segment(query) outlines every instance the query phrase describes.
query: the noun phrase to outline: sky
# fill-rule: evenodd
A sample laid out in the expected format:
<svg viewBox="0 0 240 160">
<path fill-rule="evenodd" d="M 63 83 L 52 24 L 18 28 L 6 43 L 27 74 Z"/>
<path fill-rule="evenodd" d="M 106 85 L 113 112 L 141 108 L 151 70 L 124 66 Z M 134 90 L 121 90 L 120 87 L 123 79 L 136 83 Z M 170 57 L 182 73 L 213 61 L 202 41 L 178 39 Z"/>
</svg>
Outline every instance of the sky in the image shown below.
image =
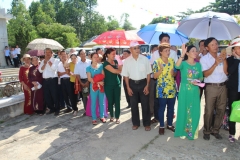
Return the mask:
<svg viewBox="0 0 240 160">
<path fill-rule="evenodd" d="M 198 10 L 212 2 L 215 2 L 215 0 L 98 0 L 98 5 L 95 9 L 107 18 L 109 15 L 113 15 L 116 19 L 120 21 L 120 18 L 123 13 L 127 13 L 131 16 L 129 16 L 129 20 L 135 28 L 139 29 L 142 23 L 146 25 L 150 23 L 153 18 L 156 18 L 160 16 L 174 16 L 178 14 L 180 12 L 185 12 L 189 8 L 193 10 Z M 3 8 L 10 9 L 12 0 L 0 0 L 0 7 Z M 25 3 L 28 8 L 29 6 L 33 0 L 25 0 Z"/>
</svg>

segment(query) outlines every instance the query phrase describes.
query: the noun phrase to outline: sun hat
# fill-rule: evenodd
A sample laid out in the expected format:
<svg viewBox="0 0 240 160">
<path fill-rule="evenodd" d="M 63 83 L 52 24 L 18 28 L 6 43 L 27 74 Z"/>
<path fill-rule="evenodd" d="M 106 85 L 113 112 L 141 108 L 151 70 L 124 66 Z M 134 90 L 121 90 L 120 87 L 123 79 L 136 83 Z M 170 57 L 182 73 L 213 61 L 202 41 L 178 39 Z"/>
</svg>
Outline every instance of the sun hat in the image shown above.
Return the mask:
<svg viewBox="0 0 240 160">
<path fill-rule="evenodd" d="M 31 56 L 28 54 L 24 54 L 22 58 L 21 59 L 22 63 L 23 62 L 25 58 L 30 58 L 31 60 Z"/>
<path fill-rule="evenodd" d="M 229 46 L 227 47 L 230 48 L 237 46 L 240 46 L 240 38 L 236 38 L 231 41 Z"/>
<path fill-rule="evenodd" d="M 130 47 L 140 46 L 138 45 L 140 44 L 136 41 L 131 41 L 130 43 Z"/>
</svg>

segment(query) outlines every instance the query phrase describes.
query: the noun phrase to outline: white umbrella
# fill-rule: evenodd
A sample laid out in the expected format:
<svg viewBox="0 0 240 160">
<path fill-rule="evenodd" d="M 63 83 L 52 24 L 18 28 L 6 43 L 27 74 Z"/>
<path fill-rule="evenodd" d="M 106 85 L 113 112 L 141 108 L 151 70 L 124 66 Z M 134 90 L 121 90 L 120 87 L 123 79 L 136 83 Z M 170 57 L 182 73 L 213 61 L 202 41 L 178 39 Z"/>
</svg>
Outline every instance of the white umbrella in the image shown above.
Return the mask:
<svg viewBox="0 0 240 160">
<path fill-rule="evenodd" d="M 235 18 L 225 13 L 221 13 L 209 11 L 207 12 L 193 14 L 187 17 L 181 21 L 179 26 L 178 26 L 177 30 L 189 37 L 192 38 L 202 39 L 206 39 L 210 37 L 214 37 L 219 40 L 230 40 L 236 37 L 240 34 L 240 27 L 237 23 Z"/>
<path fill-rule="evenodd" d="M 54 40 L 50 39 L 42 38 L 38 38 L 40 39 L 36 39 L 30 42 L 26 48 L 28 48 L 34 50 L 45 50 L 46 48 L 50 48 L 54 50 L 57 50 L 64 49 L 64 48 L 61 44 Z"/>
</svg>

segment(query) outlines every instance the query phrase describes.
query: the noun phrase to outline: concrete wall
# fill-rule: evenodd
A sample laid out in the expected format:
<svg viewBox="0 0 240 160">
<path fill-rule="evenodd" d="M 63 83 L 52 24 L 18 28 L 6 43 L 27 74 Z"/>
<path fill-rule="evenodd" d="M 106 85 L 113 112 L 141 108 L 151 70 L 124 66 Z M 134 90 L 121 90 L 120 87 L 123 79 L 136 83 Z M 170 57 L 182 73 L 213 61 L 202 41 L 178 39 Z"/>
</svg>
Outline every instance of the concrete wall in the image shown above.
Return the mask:
<svg viewBox="0 0 240 160">
<path fill-rule="evenodd" d="M 12 97 L 7 97 L 0 99 L 0 121 L 2 121 L 10 118 L 15 117 L 19 115 L 23 114 L 24 102 L 24 95 L 23 93 L 19 95 L 10 96 Z"/>
<path fill-rule="evenodd" d="M 4 55 L 3 51 L 5 46 L 8 46 L 8 42 L 7 29 L 7 20 L 11 19 L 11 15 L 5 13 L 5 9 L 0 9 L 0 67 L 5 66 L 6 66 L 5 56 Z"/>
</svg>

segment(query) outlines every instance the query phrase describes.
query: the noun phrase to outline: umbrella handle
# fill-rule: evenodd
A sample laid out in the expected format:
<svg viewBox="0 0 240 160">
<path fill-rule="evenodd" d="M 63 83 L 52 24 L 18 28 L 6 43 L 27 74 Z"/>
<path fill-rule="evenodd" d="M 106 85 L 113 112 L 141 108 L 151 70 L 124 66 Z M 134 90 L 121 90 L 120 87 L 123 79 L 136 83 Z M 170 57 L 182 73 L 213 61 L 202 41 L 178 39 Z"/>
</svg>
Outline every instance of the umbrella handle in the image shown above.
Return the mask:
<svg viewBox="0 0 240 160">
<path fill-rule="evenodd" d="M 207 38 L 209 38 L 211 33 L 211 22 L 212 18 L 209 18 L 209 22 L 208 33 Z"/>
</svg>

